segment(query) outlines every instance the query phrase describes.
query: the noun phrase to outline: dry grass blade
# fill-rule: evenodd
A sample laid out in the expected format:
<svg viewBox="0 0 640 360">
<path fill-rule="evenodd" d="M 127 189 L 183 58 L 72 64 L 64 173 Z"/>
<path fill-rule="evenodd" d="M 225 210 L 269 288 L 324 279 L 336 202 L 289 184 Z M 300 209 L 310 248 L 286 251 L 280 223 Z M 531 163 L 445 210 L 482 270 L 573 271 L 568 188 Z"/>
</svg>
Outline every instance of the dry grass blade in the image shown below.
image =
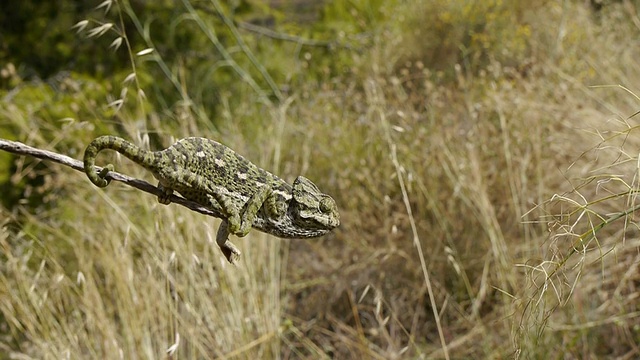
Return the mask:
<svg viewBox="0 0 640 360">
<path fill-rule="evenodd" d="M 433 289 L 422 248 L 423 245 L 419 236 L 407 190 L 405 185 L 402 167 L 397 158 L 397 147 L 391 136 L 391 129 L 386 118 L 385 113 L 384 99 L 381 91 L 373 81 L 367 83 L 368 87 L 369 101 L 372 107 L 371 111 L 377 114 L 382 125 L 388 146 L 390 151 L 390 155 L 401 192 L 403 201 L 408 217 L 411 228 L 412 240 L 420 261 L 420 265 L 425 284 L 427 288 L 429 299 L 442 348 L 441 349 L 445 359 L 449 360 L 449 352 L 442 325 L 440 321 L 439 307 L 436 301 Z"/>
</svg>

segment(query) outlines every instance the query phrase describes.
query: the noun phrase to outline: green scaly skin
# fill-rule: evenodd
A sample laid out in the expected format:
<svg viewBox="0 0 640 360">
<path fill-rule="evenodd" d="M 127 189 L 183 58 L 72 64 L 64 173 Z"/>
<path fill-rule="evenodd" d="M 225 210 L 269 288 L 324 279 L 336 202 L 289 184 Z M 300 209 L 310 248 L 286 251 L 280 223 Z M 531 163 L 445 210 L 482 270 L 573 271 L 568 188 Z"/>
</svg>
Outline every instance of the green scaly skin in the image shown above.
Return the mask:
<svg viewBox="0 0 640 360">
<path fill-rule="evenodd" d="M 267 233 L 284 238 L 308 238 L 324 235 L 339 225 L 339 214 L 334 200 L 328 195 L 324 194 L 309 180 L 299 175 L 291 186 L 278 177 L 258 167 L 226 146 L 209 139 L 192 137 L 183 139 L 163 151 L 151 151 L 145 150 L 121 138 L 113 136 L 101 136 L 92 141 L 84 152 L 84 169 L 91 182 L 100 187 L 106 187 L 111 180 L 105 176 L 115 168 L 110 163 L 98 173 L 94 161 L 101 150 L 108 149 L 116 151 L 150 171 L 158 181 L 163 194 L 157 198 L 161 204 L 169 204 L 171 195 L 175 190 L 185 198 L 225 215 L 217 233 L 216 240 L 226 258 L 234 264 L 242 253 L 228 240 L 229 233 L 241 237 L 246 236 L 252 227 Z"/>
</svg>

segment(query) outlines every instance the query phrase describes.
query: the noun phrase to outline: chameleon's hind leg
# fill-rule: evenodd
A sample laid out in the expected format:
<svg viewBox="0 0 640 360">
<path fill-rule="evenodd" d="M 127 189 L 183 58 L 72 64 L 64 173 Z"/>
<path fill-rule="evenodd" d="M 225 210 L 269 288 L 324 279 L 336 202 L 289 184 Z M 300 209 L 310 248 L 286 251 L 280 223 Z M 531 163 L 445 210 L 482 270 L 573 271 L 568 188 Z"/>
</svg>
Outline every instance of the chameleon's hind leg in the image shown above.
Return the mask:
<svg viewBox="0 0 640 360">
<path fill-rule="evenodd" d="M 236 264 L 240 257 L 241 253 L 228 239 L 229 233 L 228 228 L 228 224 L 227 220 L 223 220 L 218 229 L 216 237 L 216 241 L 218 245 L 227 259 L 231 264 Z"/>
</svg>

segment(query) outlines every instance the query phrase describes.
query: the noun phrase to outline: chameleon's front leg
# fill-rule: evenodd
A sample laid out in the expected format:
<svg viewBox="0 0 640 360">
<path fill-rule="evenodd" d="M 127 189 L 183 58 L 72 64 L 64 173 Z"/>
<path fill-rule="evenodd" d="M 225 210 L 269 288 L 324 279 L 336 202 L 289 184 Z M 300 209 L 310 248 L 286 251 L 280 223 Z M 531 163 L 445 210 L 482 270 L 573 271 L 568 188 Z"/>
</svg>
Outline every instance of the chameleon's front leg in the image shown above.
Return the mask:
<svg viewBox="0 0 640 360">
<path fill-rule="evenodd" d="M 263 187 L 248 200 L 241 218 L 232 204 L 219 196 L 216 200 L 225 210 L 229 217 L 223 220 L 217 232 L 216 241 L 218 245 L 229 262 L 235 264 L 241 255 L 240 251 L 227 239 L 230 233 L 240 237 L 246 236 L 250 230 L 259 210 L 264 203 L 268 216 L 276 218 L 282 215 L 286 210 L 286 203 L 279 204 L 273 194 L 272 190 L 268 187 Z M 210 202 L 214 197 L 210 195 Z"/>
<path fill-rule="evenodd" d="M 249 232 L 258 213 L 263 206 L 268 218 L 275 219 L 280 218 L 286 211 L 287 204 L 284 202 L 278 202 L 276 197 L 270 187 L 264 186 L 255 193 L 252 196 L 247 202 L 245 206 L 240 227 L 237 232 L 230 231 L 241 238 Z"/>
<path fill-rule="evenodd" d="M 228 221 L 224 219 L 218 229 L 216 237 L 216 241 L 218 245 L 229 262 L 235 265 L 239 259 L 241 253 L 228 239 L 229 234 L 228 227 Z"/>
</svg>

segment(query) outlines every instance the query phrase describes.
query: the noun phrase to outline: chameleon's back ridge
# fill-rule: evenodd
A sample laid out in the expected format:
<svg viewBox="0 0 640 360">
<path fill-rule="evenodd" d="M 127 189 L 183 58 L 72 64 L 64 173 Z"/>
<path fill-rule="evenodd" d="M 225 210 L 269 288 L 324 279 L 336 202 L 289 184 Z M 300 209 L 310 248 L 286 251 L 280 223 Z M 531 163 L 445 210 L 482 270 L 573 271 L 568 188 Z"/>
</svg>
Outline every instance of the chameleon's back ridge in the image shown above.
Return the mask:
<svg viewBox="0 0 640 360">
<path fill-rule="evenodd" d="M 110 149 L 116 151 L 150 171 L 159 182 L 158 186 L 162 192 L 157 201 L 163 204 L 169 204 L 171 195 L 175 190 L 185 198 L 224 215 L 216 239 L 224 254 L 231 263 L 235 262 L 240 256 L 239 250 L 228 241 L 228 234 L 244 237 L 252 227 L 267 233 L 284 238 L 308 238 L 325 235 L 340 224 L 339 215 L 335 202 L 330 196 L 323 193 L 309 180 L 300 176 L 290 185 L 275 175 L 257 166 L 228 147 L 210 139 L 194 137 L 182 139 L 165 150 L 153 152 L 141 148 L 123 139 L 112 136 L 102 136 L 91 142 L 85 151 L 84 168 L 91 182 L 100 187 L 108 186 L 109 181 L 106 177 L 109 171 L 114 171 L 111 163 L 98 173 L 95 167 L 95 158 L 102 149 Z"/>
</svg>

